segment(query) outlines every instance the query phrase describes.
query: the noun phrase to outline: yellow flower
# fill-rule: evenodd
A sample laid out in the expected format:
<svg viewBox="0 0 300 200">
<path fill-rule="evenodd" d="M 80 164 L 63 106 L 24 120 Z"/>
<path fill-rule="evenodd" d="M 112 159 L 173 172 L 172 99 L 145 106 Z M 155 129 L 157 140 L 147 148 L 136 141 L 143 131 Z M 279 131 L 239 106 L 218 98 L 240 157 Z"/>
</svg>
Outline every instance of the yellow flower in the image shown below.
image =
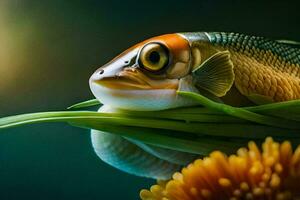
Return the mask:
<svg viewBox="0 0 300 200">
<path fill-rule="evenodd" d="M 237 151 L 237 155 L 232 155 L 228 157 L 221 152 L 217 151 L 211 153 L 209 157 L 197 160 L 183 169 L 181 173 L 177 172 L 173 175 L 173 179 L 167 182 L 159 182 L 148 190 L 141 190 L 140 197 L 144 200 L 200 200 L 204 199 L 219 200 L 226 199 L 231 200 L 246 199 L 260 199 L 277 200 L 296 199 L 300 197 L 300 146 L 293 152 L 290 142 L 284 142 L 281 144 L 274 142 L 271 138 L 267 138 L 263 144 L 262 153 L 254 142 L 249 142 L 248 148 L 242 148 Z"/>
</svg>

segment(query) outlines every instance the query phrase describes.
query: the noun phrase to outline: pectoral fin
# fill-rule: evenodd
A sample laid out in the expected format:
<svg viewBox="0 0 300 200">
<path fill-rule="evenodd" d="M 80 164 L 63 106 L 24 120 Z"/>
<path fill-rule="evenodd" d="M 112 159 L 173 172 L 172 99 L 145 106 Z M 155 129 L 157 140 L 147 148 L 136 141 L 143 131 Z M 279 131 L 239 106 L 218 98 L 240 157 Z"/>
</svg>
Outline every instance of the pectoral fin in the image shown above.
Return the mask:
<svg viewBox="0 0 300 200">
<path fill-rule="evenodd" d="M 234 77 L 233 64 L 231 60 L 229 51 L 223 51 L 215 54 L 209 58 L 198 67 L 193 70 L 193 78 L 197 87 L 200 87 L 210 92 L 216 96 L 221 97 L 225 95 L 230 89 L 234 81 Z"/>
</svg>

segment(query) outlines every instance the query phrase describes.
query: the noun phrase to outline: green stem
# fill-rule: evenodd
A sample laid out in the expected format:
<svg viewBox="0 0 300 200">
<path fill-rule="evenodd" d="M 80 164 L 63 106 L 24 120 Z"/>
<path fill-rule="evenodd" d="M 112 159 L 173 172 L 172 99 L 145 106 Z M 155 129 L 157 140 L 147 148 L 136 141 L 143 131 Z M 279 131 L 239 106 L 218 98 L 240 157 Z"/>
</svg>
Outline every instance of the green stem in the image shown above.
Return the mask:
<svg viewBox="0 0 300 200">
<path fill-rule="evenodd" d="M 186 92 L 179 91 L 178 93 L 183 96 L 185 96 L 193 99 L 196 100 L 202 105 L 206 107 L 214 110 L 221 111 L 231 116 L 237 117 L 243 119 L 261 124 L 268 125 L 276 127 L 291 129 L 298 129 L 300 128 L 299 123 L 290 120 L 284 119 L 258 114 L 242 108 L 233 107 L 228 105 L 219 103 L 212 101 L 205 97 L 196 93 Z"/>
<path fill-rule="evenodd" d="M 76 109 L 88 107 L 99 105 L 101 105 L 101 104 L 97 99 L 93 99 L 91 100 L 90 100 L 78 103 L 68 107 L 67 109 Z"/>
<path fill-rule="evenodd" d="M 92 122 L 96 122 L 100 124 L 130 126 L 137 127 L 150 128 L 178 131 L 182 132 L 182 136 L 184 137 L 185 133 L 192 133 L 199 136 L 207 135 L 228 137 L 251 138 L 263 138 L 269 135 L 281 137 L 300 137 L 299 130 L 291 130 L 267 126 L 251 124 L 252 123 L 240 124 L 231 123 L 227 124 L 222 123 L 188 123 L 180 121 L 157 119 L 153 119 L 137 117 L 121 117 L 113 113 L 102 113 L 85 111 L 79 112 L 65 111 L 63 112 L 51 112 L 27 114 L 4 118 L 0 119 L 0 128 L 7 128 L 27 124 L 42 122 L 65 122 L 69 123 L 78 122 L 82 119 L 87 124 L 89 119 Z"/>
<path fill-rule="evenodd" d="M 216 138 L 210 138 L 203 136 L 196 139 L 186 139 L 178 137 L 174 137 L 175 131 L 164 131 L 164 134 L 159 133 L 157 130 L 149 128 L 144 128 L 121 126 L 108 126 L 103 124 L 93 123 L 89 122 L 89 127 L 100 130 L 126 137 L 148 144 L 169 149 L 202 155 L 207 155 L 214 150 L 218 150 L 222 151 L 226 153 L 232 153 L 247 142 L 241 143 L 227 142 L 223 140 Z M 74 125 L 81 127 L 86 127 L 86 122 L 82 126 L 81 122 Z M 181 135 L 178 132 L 177 135 Z"/>
</svg>

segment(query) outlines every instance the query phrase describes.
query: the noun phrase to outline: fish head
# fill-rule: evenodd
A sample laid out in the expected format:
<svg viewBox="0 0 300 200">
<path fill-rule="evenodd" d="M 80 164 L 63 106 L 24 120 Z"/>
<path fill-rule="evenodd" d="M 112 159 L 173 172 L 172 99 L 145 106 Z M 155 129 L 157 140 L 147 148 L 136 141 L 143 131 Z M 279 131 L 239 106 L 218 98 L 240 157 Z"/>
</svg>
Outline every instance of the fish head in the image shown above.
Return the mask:
<svg viewBox="0 0 300 200">
<path fill-rule="evenodd" d="M 185 38 L 178 34 L 167 34 L 143 41 L 125 51 L 108 63 L 96 70 L 90 78 L 89 82 L 91 90 L 95 97 L 103 104 L 122 109 L 137 110 L 159 110 L 189 105 L 189 101 L 184 101 L 178 97 L 176 91 L 178 90 L 180 79 L 188 75 L 191 71 L 191 52 L 189 42 Z"/>
</svg>

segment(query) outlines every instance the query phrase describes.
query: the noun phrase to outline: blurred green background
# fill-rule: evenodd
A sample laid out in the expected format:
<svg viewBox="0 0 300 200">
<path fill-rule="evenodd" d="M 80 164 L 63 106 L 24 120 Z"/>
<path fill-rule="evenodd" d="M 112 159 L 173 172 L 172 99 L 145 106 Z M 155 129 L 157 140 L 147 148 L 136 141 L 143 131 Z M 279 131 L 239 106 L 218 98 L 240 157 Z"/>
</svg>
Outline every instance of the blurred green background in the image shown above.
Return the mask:
<svg viewBox="0 0 300 200">
<path fill-rule="evenodd" d="M 229 31 L 266 36 L 271 38 L 300 40 L 300 31 L 299 22 L 300 16 L 299 7 L 287 1 L 208 1 L 169 1 L 113 1 L 79 0 L 67 1 L 7 0 L 0 0 L 0 117 L 29 112 L 56 110 L 61 110 L 74 103 L 92 98 L 88 85 L 88 79 L 92 72 L 122 51 L 136 43 L 149 37 L 166 33 L 189 31 Z M 0 199 L 58 199 L 138 199 L 138 193 L 141 188 L 148 188 L 154 181 L 129 175 L 112 168 L 97 158 L 91 146 L 89 131 L 62 124 L 41 124 L 1 131 L 0 140 Z"/>
</svg>

